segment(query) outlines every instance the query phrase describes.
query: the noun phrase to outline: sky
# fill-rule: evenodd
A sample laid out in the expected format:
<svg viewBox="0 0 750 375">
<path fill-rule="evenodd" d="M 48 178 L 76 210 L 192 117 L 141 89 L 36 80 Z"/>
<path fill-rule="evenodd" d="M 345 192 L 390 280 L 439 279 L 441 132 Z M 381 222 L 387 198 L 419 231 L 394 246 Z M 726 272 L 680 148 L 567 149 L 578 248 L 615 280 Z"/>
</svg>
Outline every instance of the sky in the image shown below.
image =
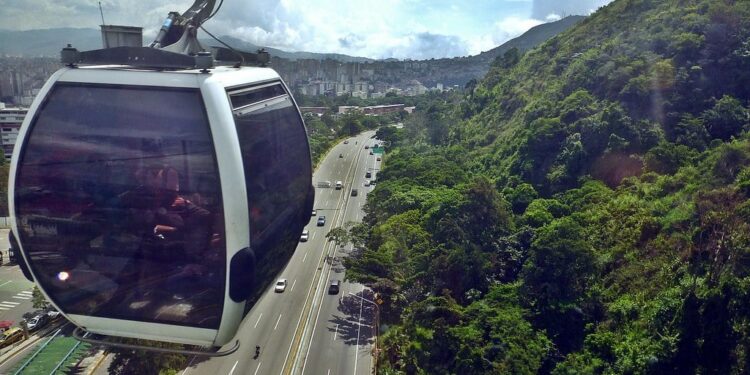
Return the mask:
<svg viewBox="0 0 750 375">
<path fill-rule="evenodd" d="M 277 48 L 285 50 L 343 54 L 373 58 L 425 59 L 474 55 L 493 48 L 523 33 L 534 26 L 570 15 L 586 15 L 612 0 L 297 0 L 225 0 L 219 12 L 202 26 L 215 35 L 228 35 L 261 46 Z M 144 27 L 144 43 L 153 39 L 163 20 L 170 11 L 184 12 L 192 5 L 193 0 L 0 0 L 0 29 L 22 30 L 64 27 L 97 28 L 102 23 L 98 5 L 100 1 L 106 24 L 137 26 Z"/>
</svg>

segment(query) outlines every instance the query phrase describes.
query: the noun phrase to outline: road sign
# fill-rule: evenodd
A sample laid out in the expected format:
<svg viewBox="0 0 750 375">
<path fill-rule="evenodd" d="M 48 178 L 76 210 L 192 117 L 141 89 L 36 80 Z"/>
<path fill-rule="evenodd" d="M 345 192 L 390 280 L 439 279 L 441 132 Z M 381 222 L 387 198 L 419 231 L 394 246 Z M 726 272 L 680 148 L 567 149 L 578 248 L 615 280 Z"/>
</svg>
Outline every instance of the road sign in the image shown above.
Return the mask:
<svg viewBox="0 0 750 375">
<path fill-rule="evenodd" d="M 380 147 L 376 148 L 372 148 L 372 150 L 373 154 L 383 154 L 384 150 L 384 148 L 383 147 Z"/>
</svg>

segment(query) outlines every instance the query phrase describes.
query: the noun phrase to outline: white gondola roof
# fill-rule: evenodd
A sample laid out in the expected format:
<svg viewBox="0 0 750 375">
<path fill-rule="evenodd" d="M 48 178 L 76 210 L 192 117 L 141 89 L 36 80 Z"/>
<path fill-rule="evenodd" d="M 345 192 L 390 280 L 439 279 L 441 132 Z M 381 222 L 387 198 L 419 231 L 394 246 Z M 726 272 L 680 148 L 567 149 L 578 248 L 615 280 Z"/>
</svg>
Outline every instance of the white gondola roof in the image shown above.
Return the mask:
<svg viewBox="0 0 750 375">
<path fill-rule="evenodd" d="M 236 68 L 228 66 L 220 66 L 212 68 L 206 73 L 199 69 L 179 70 L 156 70 L 117 65 L 110 65 L 106 66 L 84 66 L 77 68 L 69 68 L 60 74 L 59 81 L 67 81 L 81 83 L 91 83 L 132 85 L 193 88 L 199 87 L 206 79 L 225 87 L 230 87 L 238 84 L 250 82 L 261 82 L 270 80 L 279 79 L 279 75 L 273 69 L 257 67 L 244 67 Z"/>
</svg>

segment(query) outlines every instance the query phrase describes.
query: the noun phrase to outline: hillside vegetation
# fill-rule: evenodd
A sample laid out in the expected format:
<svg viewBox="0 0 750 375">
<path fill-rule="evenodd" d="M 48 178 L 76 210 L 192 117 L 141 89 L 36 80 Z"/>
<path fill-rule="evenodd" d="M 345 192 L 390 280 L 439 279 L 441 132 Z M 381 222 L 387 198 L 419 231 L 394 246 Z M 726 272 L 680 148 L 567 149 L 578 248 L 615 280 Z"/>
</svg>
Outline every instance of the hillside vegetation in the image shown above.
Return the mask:
<svg viewBox="0 0 750 375">
<path fill-rule="evenodd" d="M 399 128 L 380 128 L 378 138 L 391 142 L 374 192 L 368 196 L 366 223 L 350 228 L 350 239 L 360 250 L 347 261 L 347 277 L 370 285 L 382 300 L 379 372 L 386 374 L 550 374 L 741 374 L 750 372 L 750 148 L 748 113 L 750 94 L 750 2 L 723 0 L 617 0 L 526 55 L 512 49 L 496 59 L 490 72 L 467 96 L 435 95 Z"/>
</svg>

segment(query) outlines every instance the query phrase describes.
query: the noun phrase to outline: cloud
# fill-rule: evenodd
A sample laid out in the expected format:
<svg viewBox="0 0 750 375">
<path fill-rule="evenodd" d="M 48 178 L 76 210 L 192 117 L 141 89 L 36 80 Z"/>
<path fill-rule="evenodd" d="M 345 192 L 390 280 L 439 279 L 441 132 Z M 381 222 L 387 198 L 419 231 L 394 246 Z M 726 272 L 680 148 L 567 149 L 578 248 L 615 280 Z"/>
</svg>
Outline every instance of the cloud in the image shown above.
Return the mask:
<svg viewBox="0 0 750 375">
<path fill-rule="evenodd" d="M 350 33 L 343 37 L 338 39 L 339 45 L 343 48 L 348 50 L 355 49 L 360 49 L 365 47 L 365 38 L 359 35 L 354 34 Z"/>
<path fill-rule="evenodd" d="M 225 0 L 219 13 L 203 26 L 216 36 L 227 35 L 258 45 L 294 51 L 330 52 L 377 58 L 410 58 L 415 59 L 464 56 L 493 48 L 537 25 L 542 22 L 571 12 L 556 6 L 558 0 L 474 0 L 471 7 L 449 0 L 346 0 Z M 15 30 L 63 27 L 97 28 L 101 21 L 97 0 L 0 0 L 0 28 Z M 101 0 L 106 24 L 139 26 L 144 28 L 144 42 L 148 43 L 155 35 L 169 11 L 183 12 L 191 6 L 194 0 Z M 569 0 L 576 7 L 593 7 L 593 3 L 603 3 L 609 0 Z M 529 18 L 532 8 L 542 15 Z"/>
<path fill-rule="evenodd" d="M 519 36 L 531 28 L 545 22 L 535 19 L 512 16 L 503 19 L 495 23 L 489 33 L 484 35 L 473 42 L 471 46 L 471 53 L 474 54 L 491 49 L 503 44 L 509 40 Z"/>
<path fill-rule="evenodd" d="M 532 18 L 543 20 L 547 18 L 551 14 L 564 16 L 575 15 L 588 15 L 600 7 L 611 2 L 613 0 L 568 0 L 564 1 L 554 0 L 533 0 L 532 11 Z"/>
<path fill-rule="evenodd" d="M 428 32 L 424 32 L 402 37 L 395 46 L 385 47 L 385 53 L 383 57 L 388 58 L 388 57 L 404 59 L 409 58 L 419 60 L 424 59 L 450 57 L 468 55 L 468 50 L 466 45 L 459 37 L 434 34 Z"/>
</svg>

